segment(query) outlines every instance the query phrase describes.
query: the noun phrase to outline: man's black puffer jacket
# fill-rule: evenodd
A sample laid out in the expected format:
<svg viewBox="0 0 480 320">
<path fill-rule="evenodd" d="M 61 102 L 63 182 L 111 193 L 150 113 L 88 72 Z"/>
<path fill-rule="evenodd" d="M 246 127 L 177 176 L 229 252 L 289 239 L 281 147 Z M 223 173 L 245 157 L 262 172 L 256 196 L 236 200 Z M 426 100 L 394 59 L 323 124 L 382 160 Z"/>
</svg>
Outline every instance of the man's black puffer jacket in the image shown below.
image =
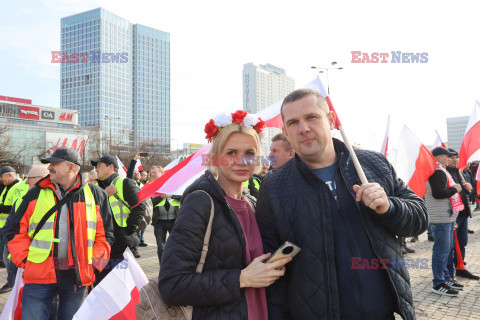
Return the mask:
<svg viewBox="0 0 480 320">
<path fill-rule="evenodd" d="M 208 170 L 184 192 L 180 209 L 173 230 L 166 243 L 162 257 L 159 278 L 159 290 L 164 301 L 169 305 L 194 305 L 193 319 L 248 319 L 247 305 L 244 290 L 240 288 L 239 278 L 241 270 L 246 267 L 245 241 L 243 231 L 236 215 L 226 202 L 226 194 Z M 205 190 L 214 199 L 214 218 L 207 257 L 202 273 L 198 274 L 195 271 L 200 259 L 205 234 L 210 215 L 210 201 L 207 195 L 198 190 Z M 255 198 L 251 197 L 248 193 L 244 193 L 244 198 L 249 201 L 253 209 L 255 209 Z"/>
<path fill-rule="evenodd" d="M 326 206 L 329 189 L 320 189 L 316 176 L 297 155 L 263 181 L 259 196 L 256 216 L 262 237 L 265 252 L 272 252 L 287 240 L 300 246 L 302 250 L 287 267 L 287 274 L 267 289 L 267 299 L 270 319 L 340 319 L 338 290 L 334 255 L 335 251 L 330 214 L 321 214 L 330 210 Z M 395 235 L 407 237 L 418 235 L 425 231 L 428 225 L 427 211 L 423 200 L 418 197 L 400 180 L 384 156 L 375 152 L 363 150 L 355 151 L 369 182 L 377 182 L 383 187 L 393 206 L 387 213 L 381 215 L 366 207 L 362 202 L 358 203 L 363 224 L 358 228 L 365 228 L 375 253 L 381 259 L 389 259 L 388 272 L 393 296 L 396 301 L 395 311 L 401 314 L 404 319 L 415 319 L 408 270 L 398 267 L 398 261 L 403 261 Z M 352 186 L 356 184 L 360 185 L 360 181 L 346 147 L 342 142 L 334 139 L 334 144 L 342 177 L 354 197 Z M 392 269 L 392 260 L 397 265 Z"/>
</svg>

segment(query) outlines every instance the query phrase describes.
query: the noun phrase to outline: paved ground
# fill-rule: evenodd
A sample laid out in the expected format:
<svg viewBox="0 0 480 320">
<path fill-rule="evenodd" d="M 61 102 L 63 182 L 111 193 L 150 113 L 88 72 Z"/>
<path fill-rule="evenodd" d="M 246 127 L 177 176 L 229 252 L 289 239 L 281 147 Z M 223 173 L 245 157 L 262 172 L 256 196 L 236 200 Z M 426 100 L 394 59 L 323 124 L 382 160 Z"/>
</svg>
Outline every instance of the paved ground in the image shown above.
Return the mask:
<svg viewBox="0 0 480 320">
<path fill-rule="evenodd" d="M 426 233 L 420 236 L 420 241 L 416 243 L 408 243 L 409 247 L 415 249 L 417 253 L 405 255 L 406 264 L 411 266 L 409 269 L 415 306 L 418 319 L 427 319 L 431 320 L 440 319 L 480 319 L 480 281 L 467 280 L 462 278 L 457 279 L 461 284 L 465 285 L 465 289 L 455 298 L 446 297 L 437 295 L 431 292 L 432 283 L 431 260 L 432 242 L 428 242 Z M 470 229 L 475 230 L 475 234 L 469 236 L 469 243 L 467 247 L 466 254 L 467 267 L 472 273 L 480 275 L 480 212 L 474 212 L 474 219 L 469 219 Z M 154 239 L 153 229 L 150 225 L 144 235 L 149 246 L 140 249 L 141 256 L 138 260 L 144 271 L 149 278 L 153 278 L 157 277 L 159 268 L 158 260 L 156 254 L 155 237 Z M 0 269 L 0 286 L 6 282 L 6 274 L 5 269 Z M 0 296 L 0 306 L 2 310 L 5 303 L 8 297 L 7 293 Z"/>
</svg>

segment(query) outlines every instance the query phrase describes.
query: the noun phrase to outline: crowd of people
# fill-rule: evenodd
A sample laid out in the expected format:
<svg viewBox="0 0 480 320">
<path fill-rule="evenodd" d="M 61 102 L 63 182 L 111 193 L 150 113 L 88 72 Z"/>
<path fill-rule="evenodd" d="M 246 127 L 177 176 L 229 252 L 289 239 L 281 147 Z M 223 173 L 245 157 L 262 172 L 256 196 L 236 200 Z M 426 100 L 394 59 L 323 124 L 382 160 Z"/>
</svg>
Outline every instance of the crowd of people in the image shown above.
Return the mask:
<svg viewBox="0 0 480 320">
<path fill-rule="evenodd" d="M 210 156 L 231 160 L 210 165 L 202 176 L 190 185 L 182 196 L 165 194 L 139 202 L 138 190 L 162 177 L 165 169 L 156 165 L 146 170 L 134 171 L 139 154 L 132 159 L 125 178 L 120 176 L 116 158 L 110 154 L 91 161 L 92 171 L 80 172 L 80 156 L 72 149 L 57 149 L 21 178 L 11 166 L 0 167 L 0 266 L 7 271 L 7 282 L 0 290 L 0 294 L 12 290 L 18 266 L 24 269 L 23 278 L 22 315 L 23 319 L 72 319 L 87 293 L 122 261 L 124 252 L 128 247 L 137 259 L 141 254 L 139 247 L 148 246 L 143 236 L 148 224 L 153 225 L 160 268 L 158 288 L 163 300 L 170 306 L 194 306 L 193 319 L 394 319 L 395 312 L 405 319 L 416 319 L 407 268 L 399 262 L 407 251 L 405 238 L 415 241 L 428 227 L 433 244 L 432 256 L 433 292 L 454 297 L 464 287 L 455 280 L 455 276 L 479 280 L 463 267 L 468 236 L 468 219 L 471 215 L 469 202 L 475 200 L 474 179 L 478 164 L 473 163 L 463 173 L 457 168 L 458 153 L 441 147 L 431 151 L 440 164 L 427 183 L 427 193 L 422 200 L 406 186 L 384 156 L 376 152 L 357 149 L 356 154 L 369 182 L 362 184 L 349 151 L 344 143 L 332 137 L 336 115 L 329 110 L 326 100 L 317 91 L 301 88 L 288 95 L 281 106 L 284 131 L 271 139 L 270 163 L 258 166 L 241 160 L 260 156 L 261 121 L 242 111 L 212 119 L 206 127 L 207 136 L 212 142 Z M 300 247 L 300 254 L 267 261 L 286 241 Z M 206 260 L 200 273 L 198 267 L 212 210 L 214 215 Z M 456 228 L 462 257 L 455 256 L 453 232 Z M 371 267 L 361 268 L 358 262 Z"/>
</svg>

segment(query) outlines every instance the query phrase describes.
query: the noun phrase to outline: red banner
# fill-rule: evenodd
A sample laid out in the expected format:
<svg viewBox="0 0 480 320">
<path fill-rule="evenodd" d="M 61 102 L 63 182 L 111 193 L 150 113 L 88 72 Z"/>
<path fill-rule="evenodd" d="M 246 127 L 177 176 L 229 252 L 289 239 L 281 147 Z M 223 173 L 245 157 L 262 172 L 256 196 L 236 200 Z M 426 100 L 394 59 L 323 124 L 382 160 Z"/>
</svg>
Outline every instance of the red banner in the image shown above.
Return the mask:
<svg viewBox="0 0 480 320">
<path fill-rule="evenodd" d="M 39 109 L 38 107 L 20 106 L 19 107 L 19 118 L 24 119 L 35 120 L 39 120 Z"/>
</svg>

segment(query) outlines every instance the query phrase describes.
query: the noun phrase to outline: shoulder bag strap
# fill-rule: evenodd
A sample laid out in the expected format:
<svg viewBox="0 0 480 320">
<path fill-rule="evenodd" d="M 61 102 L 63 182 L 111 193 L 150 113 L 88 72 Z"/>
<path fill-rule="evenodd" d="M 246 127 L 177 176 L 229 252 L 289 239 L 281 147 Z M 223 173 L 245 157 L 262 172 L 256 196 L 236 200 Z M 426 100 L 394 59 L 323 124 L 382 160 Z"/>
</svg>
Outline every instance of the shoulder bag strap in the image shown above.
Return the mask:
<svg viewBox="0 0 480 320">
<path fill-rule="evenodd" d="M 202 190 L 198 190 L 206 194 L 210 200 L 211 206 L 209 222 L 207 226 L 206 232 L 205 234 L 203 247 L 199 264 L 197 266 L 196 271 L 197 273 L 201 273 L 206 260 L 206 256 L 207 256 L 210 237 L 211 234 L 214 215 L 214 205 L 212 197 L 206 192 Z"/>
</svg>

